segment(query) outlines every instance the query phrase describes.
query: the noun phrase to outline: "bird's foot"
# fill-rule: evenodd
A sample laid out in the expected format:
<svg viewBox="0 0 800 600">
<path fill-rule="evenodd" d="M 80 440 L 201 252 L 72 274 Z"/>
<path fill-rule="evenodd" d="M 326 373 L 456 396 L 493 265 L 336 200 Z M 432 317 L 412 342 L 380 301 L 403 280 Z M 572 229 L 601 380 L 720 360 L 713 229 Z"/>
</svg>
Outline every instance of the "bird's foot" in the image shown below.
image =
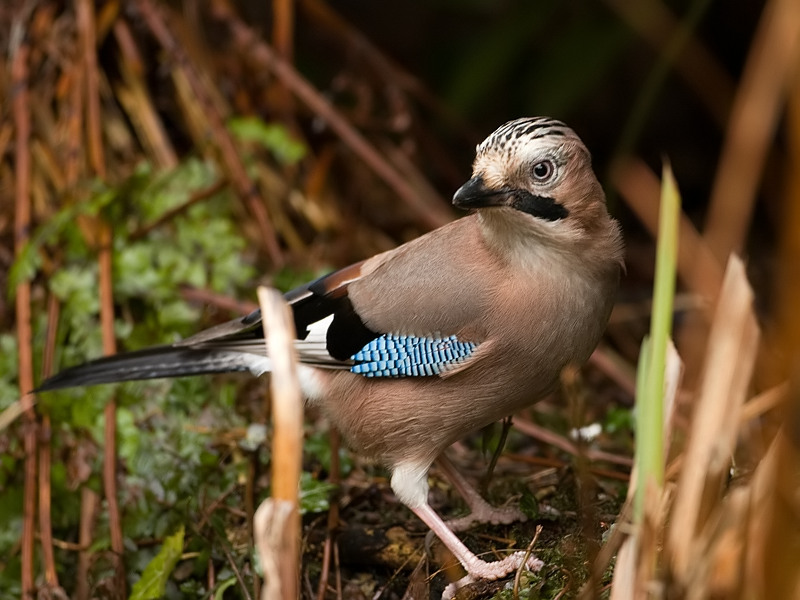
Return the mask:
<svg viewBox="0 0 800 600">
<path fill-rule="evenodd" d="M 476 524 L 488 523 L 496 525 L 504 525 L 527 520 L 527 516 L 516 506 L 509 506 L 498 508 L 488 503 L 480 494 L 458 471 L 445 455 L 441 455 L 436 461 L 442 472 L 459 493 L 467 504 L 471 512 L 466 516 L 446 521 L 447 526 L 454 532 L 464 531 Z"/>
<path fill-rule="evenodd" d="M 450 600 L 460 588 L 481 579 L 494 580 L 504 577 L 517 570 L 522 566 L 525 559 L 526 552 L 518 551 L 499 561 L 487 562 L 481 560 L 474 556 L 463 564 L 468 573 L 465 577 L 448 585 L 445 589 L 442 596 L 442 600 Z M 541 560 L 530 555 L 524 567 L 534 572 L 538 572 L 544 565 Z"/>
<path fill-rule="evenodd" d="M 466 531 L 476 524 L 482 524 L 487 523 L 495 525 L 506 525 L 517 522 L 523 522 L 527 520 L 527 516 L 516 506 L 496 507 L 492 506 L 481 499 L 481 502 L 471 504 L 471 513 L 462 517 L 457 518 L 446 521 L 447 526 L 454 532 Z"/>
</svg>

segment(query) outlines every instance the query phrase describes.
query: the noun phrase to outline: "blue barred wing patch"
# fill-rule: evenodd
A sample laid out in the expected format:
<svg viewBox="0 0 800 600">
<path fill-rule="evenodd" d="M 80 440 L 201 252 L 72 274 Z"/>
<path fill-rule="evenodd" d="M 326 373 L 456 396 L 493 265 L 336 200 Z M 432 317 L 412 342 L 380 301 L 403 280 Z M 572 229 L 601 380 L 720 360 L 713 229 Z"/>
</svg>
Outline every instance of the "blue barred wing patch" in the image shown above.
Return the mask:
<svg viewBox="0 0 800 600">
<path fill-rule="evenodd" d="M 350 368 L 351 372 L 368 377 L 401 377 L 438 375 L 461 363 L 472 354 L 477 345 L 471 342 L 461 342 L 454 335 L 443 338 L 436 338 L 385 334 L 371 341 L 358 352 L 351 357 L 355 364 Z"/>
</svg>

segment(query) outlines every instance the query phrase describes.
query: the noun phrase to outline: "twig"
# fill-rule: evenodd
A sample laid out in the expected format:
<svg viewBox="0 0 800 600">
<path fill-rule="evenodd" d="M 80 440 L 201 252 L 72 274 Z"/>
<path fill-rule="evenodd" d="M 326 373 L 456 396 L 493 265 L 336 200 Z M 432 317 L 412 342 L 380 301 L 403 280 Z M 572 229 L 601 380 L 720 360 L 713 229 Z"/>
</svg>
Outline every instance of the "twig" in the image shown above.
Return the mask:
<svg viewBox="0 0 800 600">
<path fill-rule="evenodd" d="M 85 70 L 87 113 L 86 119 L 89 155 L 92 170 L 101 179 L 105 179 L 106 173 L 102 135 L 102 120 L 96 50 L 96 35 L 94 17 L 94 6 L 91 0 L 80 0 L 76 8 L 78 27 L 82 44 L 83 65 Z M 123 560 L 124 552 L 121 517 L 117 496 L 116 471 L 116 403 L 112 398 L 104 408 L 104 433 L 103 484 L 107 505 L 111 549 L 113 554 L 116 593 L 126 595 L 126 580 Z M 95 225 L 100 242 L 98 252 L 99 275 L 100 315 L 103 350 L 105 355 L 116 354 L 114 323 L 111 242 L 111 231 L 107 224 L 97 221 Z"/>
<path fill-rule="evenodd" d="M 492 455 L 490 462 L 485 473 L 480 482 L 479 487 L 483 495 L 486 495 L 495 469 L 499 458 L 505 447 L 510 429 L 512 425 L 512 417 L 508 416 L 503 419 L 502 424 L 501 434 L 496 448 Z"/>
<path fill-rule="evenodd" d="M 506 453 L 504 457 L 513 461 L 556 469 L 560 469 L 566 467 L 569 463 L 563 460 L 546 457 L 531 456 L 511 453 Z M 629 474 L 625 473 L 597 467 L 591 467 L 587 470 L 592 474 L 597 476 L 626 482 L 630 480 Z"/>
<path fill-rule="evenodd" d="M 48 586 L 52 589 L 59 586 L 53 547 L 53 538 L 51 512 L 52 508 L 51 495 L 51 462 L 52 458 L 51 435 L 51 423 L 49 414 L 43 414 L 39 437 L 39 532 L 42 549 L 45 579 Z M 60 312 L 60 304 L 56 296 L 52 295 L 48 298 L 48 324 L 42 370 L 43 377 L 49 376 L 52 372 L 53 359 L 56 343 L 57 326 Z"/>
<path fill-rule="evenodd" d="M 339 494 L 337 493 L 329 508 L 327 521 L 326 536 L 323 550 L 322 567 L 319 585 L 317 589 L 317 600 L 324 600 L 326 590 L 330 571 L 330 564 L 332 556 L 332 549 L 336 544 L 334 537 L 335 532 L 339 524 L 339 507 L 338 498 Z M 339 459 L 340 437 L 339 431 L 334 428 L 329 433 L 331 451 L 329 481 L 333 484 L 338 486 L 340 482 L 340 463 Z"/>
<path fill-rule="evenodd" d="M 207 289 L 203 289 L 188 287 L 183 287 L 180 292 L 183 299 L 190 302 L 196 302 L 205 305 L 209 305 L 240 315 L 248 314 L 258 308 L 258 304 L 248 300 L 239 300 L 229 296 L 217 293 Z"/>
<path fill-rule="evenodd" d="M 97 509 L 100 503 L 99 495 L 86 484 L 81 487 L 81 498 L 78 546 L 81 548 L 79 552 L 75 590 L 74 595 L 77 600 L 89 600 L 89 573 L 93 554 L 90 549 L 92 545 Z"/>
<path fill-rule="evenodd" d="M 94 17 L 94 4 L 89 0 L 78 0 L 76 8 L 77 23 L 81 42 L 81 48 L 83 60 L 84 78 L 86 85 L 87 132 L 88 150 L 90 163 L 96 175 L 102 179 L 105 178 L 106 173 L 102 139 L 102 119 L 100 102 Z"/>
<path fill-rule="evenodd" d="M 252 556 L 255 549 L 254 541 L 255 539 L 254 520 L 257 497 L 257 482 L 260 470 L 259 467 L 259 447 L 255 451 L 249 452 L 249 457 L 246 475 L 246 480 L 244 492 L 244 506 L 245 518 L 247 522 L 247 538 L 249 542 L 248 553 Z M 261 582 L 259 577 L 252 577 L 253 597 L 260 598 Z"/>
<path fill-rule="evenodd" d="M 521 565 L 515 575 L 512 596 L 515 600 L 519 600 L 519 587 L 522 573 L 525 569 L 533 549 L 543 529 L 542 525 L 537 525 L 534 536 L 526 549 Z"/>
<path fill-rule="evenodd" d="M 272 262 L 277 266 L 283 265 L 284 260 L 275 231 L 268 217 L 266 209 L 254 183 L 248 175 L 235 146 L 232 136 L 224 124 L 223 119 L 211 100 L 194 67 L 190 62 L 185 52 L 177 42 L 163 18 L 149 0 L 138 0 L 139 11 L 150 30 L 164 49 L 174 60 L 185 77 L 196 97 L 203 105 L 211 136 L 219 151 L 222 164 L 226 170 L 237 193 L 245 202 L 256 221 L 260 230 L 264 244 Z"/>
<path fill-rule="evenodd" d="M 607 347 L 598 347 L 590 357 L 589 362 L 614 382 L 624 391 L 632 397 L 635 397 L 635 370 L 623 357 Z"/>
<path fill-rule="evenodd" d="M 281 59 L 267 43 L 257 37 L 253 30 L 235 16 L 225 0 L 215 0 L 213 11 L 216 17 L 227 22 L 239 47 L 248 49 L 253 57 L 271 71 L 303 102 L 329 126 L 355 154 L 395 191 L 411 210 L 420 224 L 428 228 L 435 228 L 453 220 L 443 201 L 436 197 L 426 197 L 418 190 L 414 189 L 396 169 L 354 128 L 347 121 L 292 65 Z"/>
<path fill-rule="evenodd" d="M 236 578 L 242 592 L 246 600 L 253 600 L 247 589 L 247 587 L 243 577 L 232 555 L 224 543 L 220 545 L 220 547 L 225 555 L 228 562 Z M 292 598 L 292 596 L 286 596 L 286 598 Z"/>
<path fill-rule="evenodd" d="M 18 257 L 29 238 L 31 215 L 31 174 L 29 93 L 28 82 L 29 71 L 28 62 L 30 49 L 26 41 L 20 39 L 20 45 L 12 50 L 11 76 L 13 93 L 12 108 L 16 133 L 15 144 L 15 210 L 14 239 L 15 253 Z M 21 545 L 21 585 L 23 598 L 29 598 L 35 595 L 34 557 L 37 467 L 37 433 L 35 412 L 31 401 L 24 414 L 23 443 L 25 448 L 23 525 Z M 20 394 L 23 398 L 23 403 L 34 385 L 32 351 L 31 292 L 29 281 L 22 281 L 16 288 L 16 312 Z M 15 23 L 16 26 L 22 27 L 22 23 Z"/>
<path fill-rule="evenodd" d="M 515 416 L 513 424 L 519 431 L 556 447 L 566 452 L 577 456 L 580 452 L 576 445 L 569 440 L 545 428 L 539 426 L 527 420 Z M 632 467 L 632 458 L 614 454 L 600 450 L 592 449 L 586 449 L 585 455 L 589 460 L 596 461 L 604 461 L 628 467 Z"/>
<path fill-rule="evenodd" d="M 306 15 L 314 20 L 315 24 L 332 32 L 346 42 L 349 52 L 357 53 L 358 57 L 371 65 L 373 70 L 385 83 L 400 87 L 407 93 L 417 98 L 421 104 L 426 106 L 434 113 L 456 130 L 466 142 L 473 144 L 480 139 L 480 134 L 474 130 L 445 103 L 439 98 L 417 77 L 387 56 L 378 46 L 373 43 L 359 30 L 344 19 L 340 14 L 336 13 L 329 3 L 322 0 L 300 0 L 299 6 Z"/>
<path fill-rule="evenodd" d="M 144 237 L 152 231 L 170 221 L 178 215 L 187 210 L 192 206 L 215 195 L 224 189 L 228 185 L 226 181 L 220 180 L 201 190 L 196 191 L 187 201 L 167 211 L 154 221 L 134 231 L 129 237 L 130 241 L 135 241 Z"/>
<path fill-rule="evenodd" d="M 620 547 L 627 537 L 627 530 L 630 526 L 633 504 L 629 499 L 622 507 L 615 523 L 611 530 L 607 540 L 601 547 L 593 563 L 590 578 L 582 587 L 578 595 L 578 600 L 590 600 L 598 597 L 597 591 L 594 587 L 595 583 L 601 581 L 604 574 L 612 560 L 617 554 Z"/>
</svg>

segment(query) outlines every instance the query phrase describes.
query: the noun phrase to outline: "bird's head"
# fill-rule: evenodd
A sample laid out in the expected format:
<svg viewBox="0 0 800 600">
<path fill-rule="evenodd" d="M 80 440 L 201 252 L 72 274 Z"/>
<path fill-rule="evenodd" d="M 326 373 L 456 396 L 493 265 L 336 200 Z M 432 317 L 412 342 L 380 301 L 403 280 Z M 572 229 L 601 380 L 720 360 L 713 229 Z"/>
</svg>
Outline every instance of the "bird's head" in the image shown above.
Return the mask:
<svg viewBox="0 0 800 600">
<path fill-rule="evenodd" d="M 605 197 L 592 169 L 590 154 L 576 133 L 560 121 L 544 117 L 518 119 L 505 124 L 492 133 L 477 147 L 472 178 L 455 193 L 453 200 L 455 206 L 465 209 L 475 209 L 484 213 L 504 207 L 507 216 L 514 210 L 514 218 L 545 224 L 551 229 L 565 228 L 592 229 L 592 220 L 598 212 L 605 214 Z"/>
<path fill-rule="evenodd" d="M 554 247 L 573 257 L 590 254 L 619 256 L 621 245 L 617 223 L 607 214 L 604 193 L 592 169 L 590 153 L 573 130 L 560 121 L 544 117 L 517 119 L 501 126 L 478 145 L 471 179 L 455 192 L 452 204 L 463 209 L 476 209 L 488 242 L 494 246 L 518 255 L 539 254 L 534 246 Z M 530 252 L 519 253 L 526 246 Z"/>
</svg>

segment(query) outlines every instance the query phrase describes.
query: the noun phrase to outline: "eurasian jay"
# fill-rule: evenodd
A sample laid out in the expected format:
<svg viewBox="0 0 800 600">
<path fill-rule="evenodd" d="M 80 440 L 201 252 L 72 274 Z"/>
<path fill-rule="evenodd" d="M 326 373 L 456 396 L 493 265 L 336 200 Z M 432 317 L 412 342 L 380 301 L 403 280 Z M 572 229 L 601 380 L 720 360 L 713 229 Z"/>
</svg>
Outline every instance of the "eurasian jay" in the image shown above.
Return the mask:
<svg viewBox="0 0 800 600">
<path fill-rule="evenodd" d="M 397 497 L 427 524 L 462 564 L 471 578 L 497 579 L 520 567 L 522 552 L 489 564 L 477 558 L 429 506 L 427 472 L 434 461 L 457 439 L 536 402 L 555 388 L 563 367 L 586 362 L 606 327 L 618 287 L 623 251 L 619 226 L 607 213 L 603 191 L 592 170 L 590 154 L 574 131 L 558 120 L 539 117 L 518 119 L 501 126 L 477 147 L 472 178 L 454 193 L 453 205 L 474 212 L 397 248 L 325 276 L 284 295 L 293 310 L 300 363 L 298 377 L 308 402 L 321 407 L 354 450 L 384 463 L 391 469 L 391 486 Z M 246 316 L 212 328 L 178 343 L 100 359 L 65 370 L 44 382 L 37 391 L 120 381 L 237 371 L 260 375 L 270 370 L 270 358 L 266 356 L 259 310 Z"/>
</svg>

